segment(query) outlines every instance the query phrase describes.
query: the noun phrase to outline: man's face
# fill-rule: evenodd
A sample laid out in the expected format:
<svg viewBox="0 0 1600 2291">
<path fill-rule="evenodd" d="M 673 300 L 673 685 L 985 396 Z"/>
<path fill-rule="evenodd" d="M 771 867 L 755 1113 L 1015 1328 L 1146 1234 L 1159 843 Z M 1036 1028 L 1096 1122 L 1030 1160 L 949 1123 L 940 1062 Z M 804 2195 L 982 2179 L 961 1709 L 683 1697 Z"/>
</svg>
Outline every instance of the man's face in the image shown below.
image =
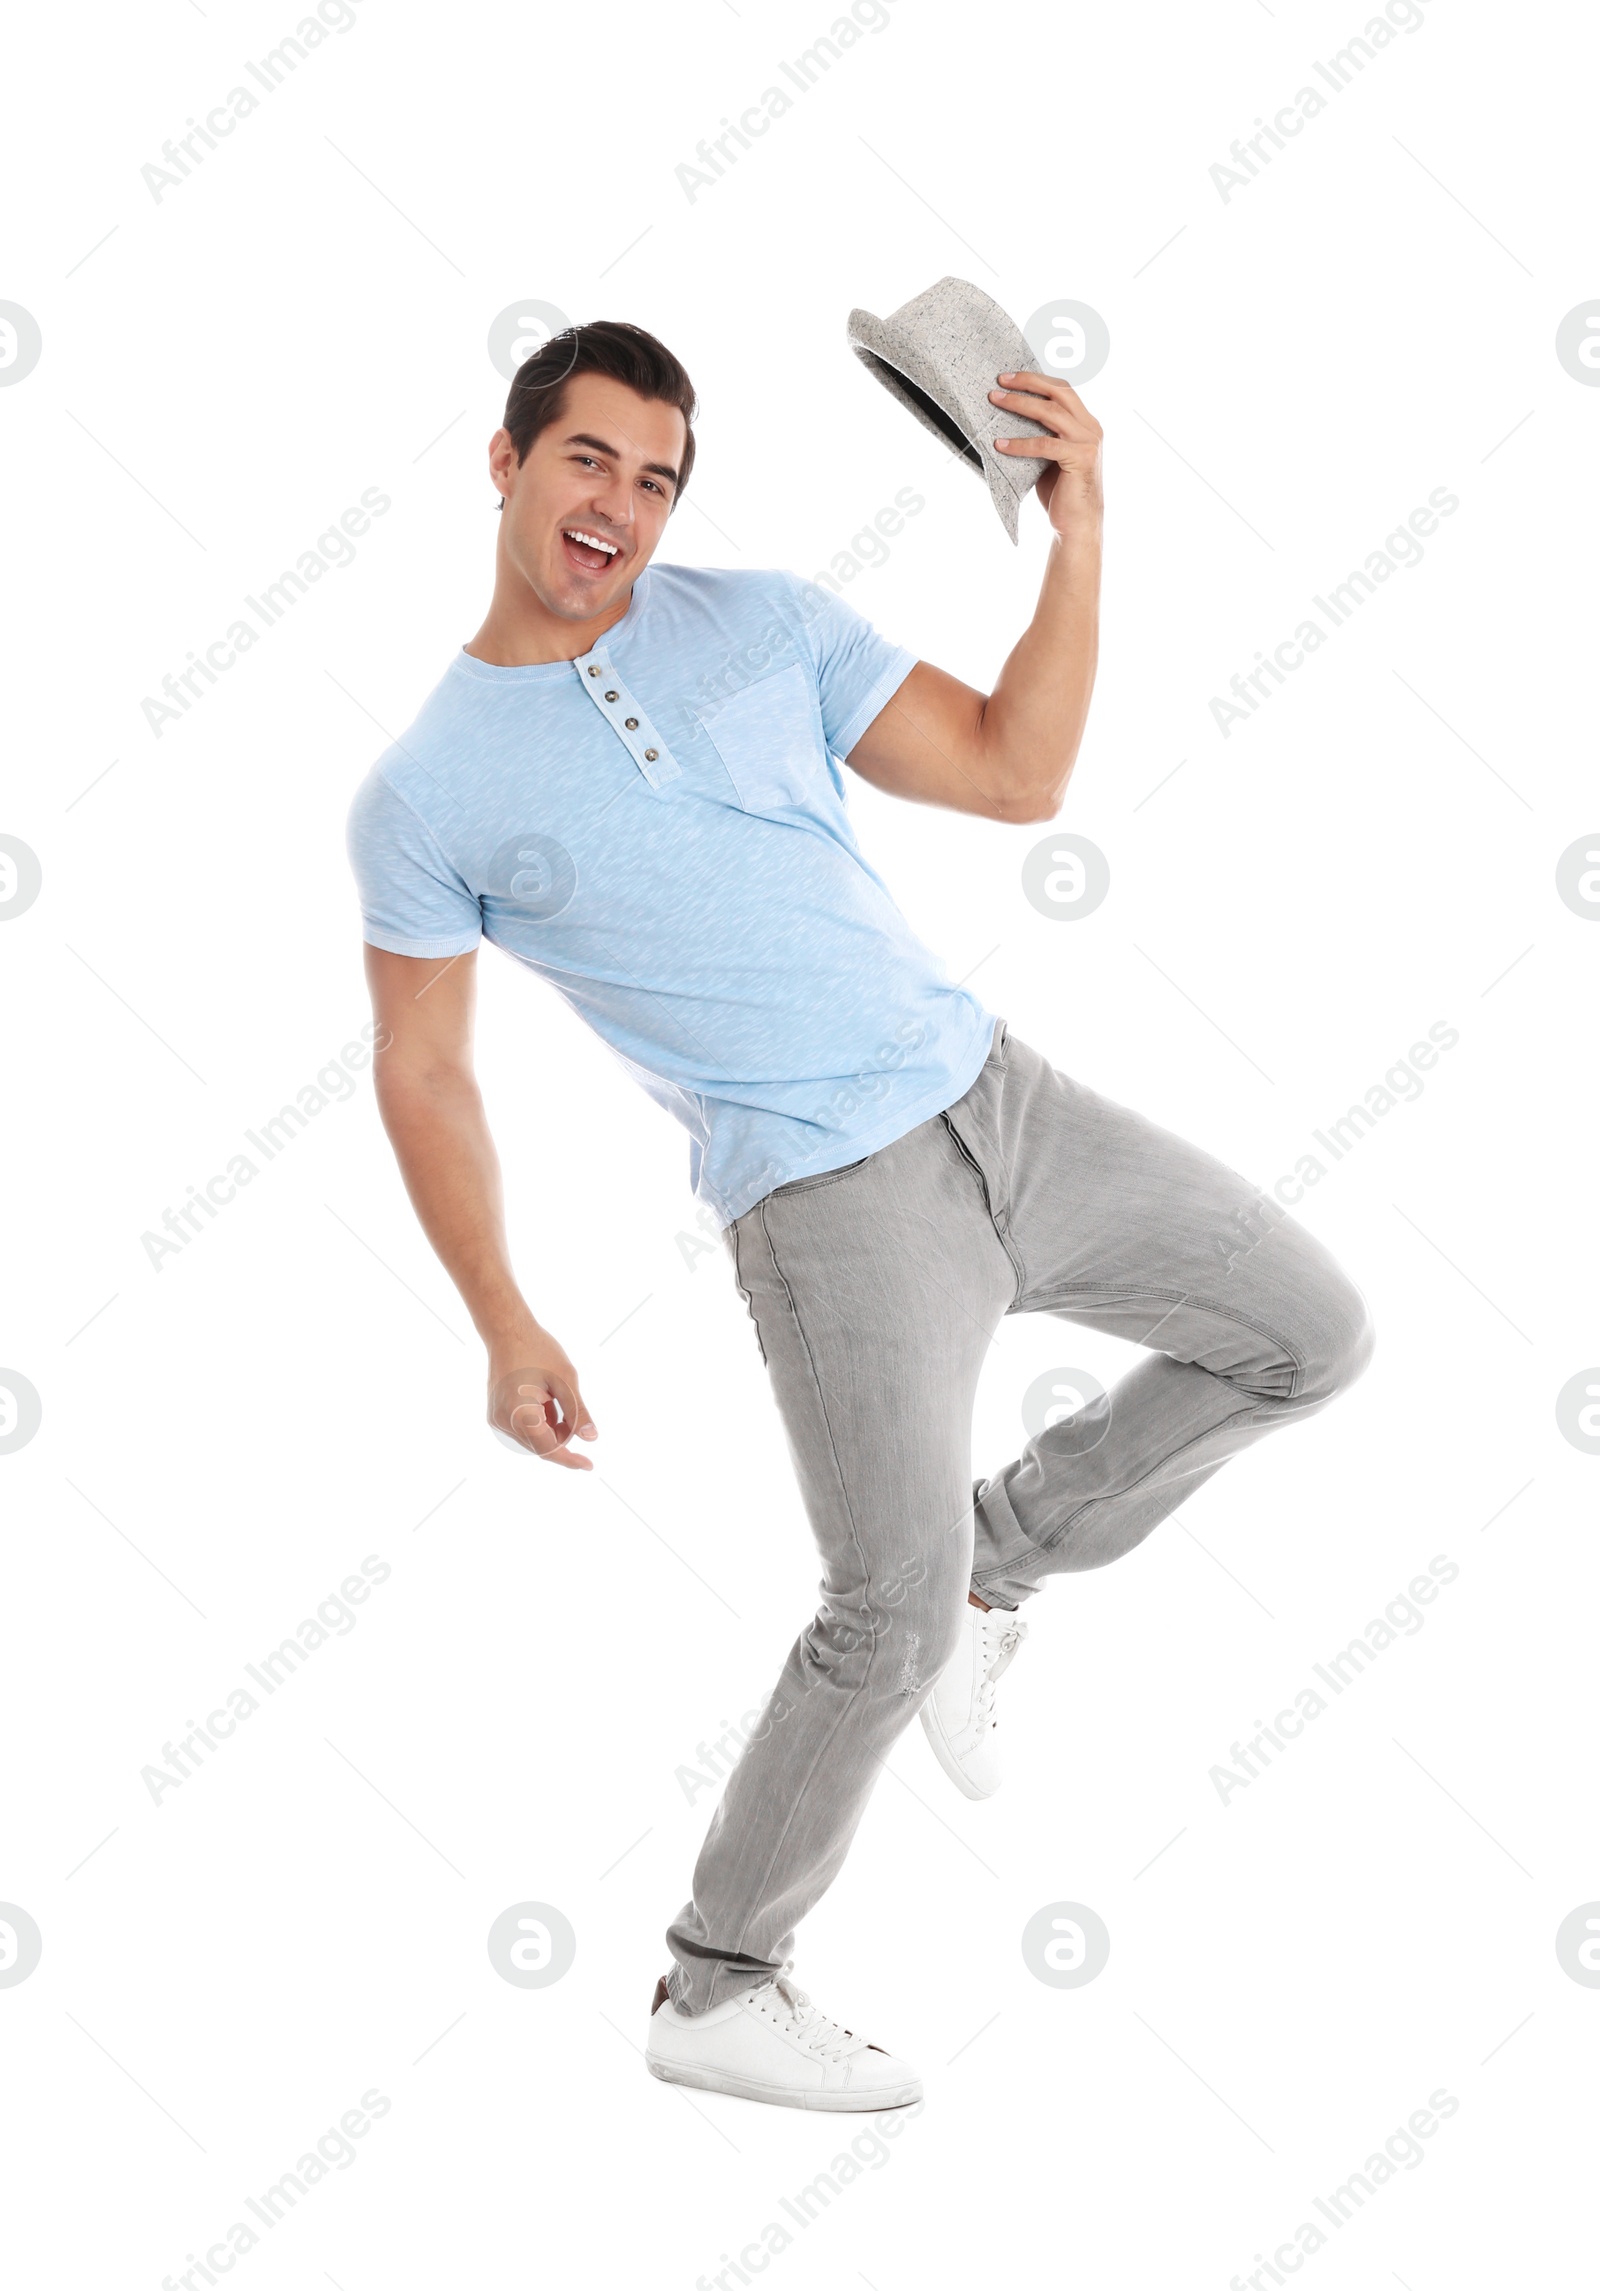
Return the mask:
<svg viewBox="0 0 1600 2291">
<path fill-rule="evenodd" d="M 675 493 L 687 435 L 683 415 L 673 406 L 644 398 L 608 376 L 583 373 L 567 382 L 561 413 L 537 437 L 519 469 L 505 430 L 491 442 L 491 471 L 504 499 L 502 542 L 511 561 L 548 611 L 563 619 L 585 621 L 603 612 L 625 594 L 655 551 Z"/>
</svg>

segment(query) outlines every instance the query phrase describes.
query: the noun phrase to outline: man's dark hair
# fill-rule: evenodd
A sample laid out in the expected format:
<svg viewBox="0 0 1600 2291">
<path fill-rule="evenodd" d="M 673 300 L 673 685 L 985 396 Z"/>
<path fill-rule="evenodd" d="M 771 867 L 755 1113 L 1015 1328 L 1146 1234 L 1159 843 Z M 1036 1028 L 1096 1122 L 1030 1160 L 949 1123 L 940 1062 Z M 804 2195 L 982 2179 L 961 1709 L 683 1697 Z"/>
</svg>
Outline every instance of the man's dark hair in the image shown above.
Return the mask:
<svg viewBox="0 0 1600 2291">
<path fill-rule="evenodd" d="M 692 383 L 683 365 L 654 335 L 626 321 L 593 321 L 562 328 L 517 369 L 507 401 L 503 425 L 510 435 L 520 467 L 537 436 L 561 416 L 566 382 L 577 373 L 599 373 L 615 379 L 645 398 L 673 405 L 684 415 L 686 434 L 673 508 L 686 486 L 695 460 L 694 418 L 698 407 Z"/>
</svg>

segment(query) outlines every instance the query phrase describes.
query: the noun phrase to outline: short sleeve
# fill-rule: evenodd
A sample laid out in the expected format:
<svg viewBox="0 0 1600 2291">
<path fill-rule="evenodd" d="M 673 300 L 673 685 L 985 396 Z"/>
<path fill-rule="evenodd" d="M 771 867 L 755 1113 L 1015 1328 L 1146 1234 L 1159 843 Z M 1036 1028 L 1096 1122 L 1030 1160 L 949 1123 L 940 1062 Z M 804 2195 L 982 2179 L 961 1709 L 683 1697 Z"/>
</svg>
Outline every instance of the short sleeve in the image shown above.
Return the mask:
<svg viewBox="0 0 1600 2291">
<path fill-rule="evenodd" d="M 796 579 L 796 604 L 803 620 L 817 682 L 824 730 L 829 751 L 843 759 L 917 664 L 917 654 L 886 639 L 845 600 L 815 582 Z"/>
<path fill-rule="evenodd" d="M 450 864 L 428 827 L 378 769 L 372 770 L 357 791 L 347 819 L 347 850 L 358 888 L 366 942 L 388 952 L 415 957 L 449 956 L 474 949 L 482 935 L 482 914 L 477 899 Z"/>
</svg>

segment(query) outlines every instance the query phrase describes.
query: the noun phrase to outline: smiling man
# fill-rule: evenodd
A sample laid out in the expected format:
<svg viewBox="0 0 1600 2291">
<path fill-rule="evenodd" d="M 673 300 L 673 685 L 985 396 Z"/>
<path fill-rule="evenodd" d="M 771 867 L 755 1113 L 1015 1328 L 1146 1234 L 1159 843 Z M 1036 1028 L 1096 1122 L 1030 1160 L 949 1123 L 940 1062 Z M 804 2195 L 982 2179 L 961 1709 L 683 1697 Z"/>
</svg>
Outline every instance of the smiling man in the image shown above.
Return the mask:
<svg viewBox="0 0 1600 2291">
<path fill-rule="evenodd" d="M 836 1875 L 889 1747 L 915 1714 L 953 1785 L 974 1799 L 996 1788 L 995 1686 L 1027 1630 L 1017 1611 L 1050 1575 L 1101 1566 L 1131 1549 L 1232 1454 L 1268 1429 L 1321 1407 L 1364 1366 L 1372 1340 L 1361 1298 L 1313 1237 L 1284 1215 L 1266 1224 L 1256 1189 L 1216 1160 L 1058 1071 L 946 973 L 910 929 L 854 837 L 843 766 L 886 792 L 1004 827 L 1054 818 L 1076 758 L 1095 673 L 1102 517 L 1100 429 L 1068 384 L 1034 373 L 996 375 L 993 403 L 1046 429 L 999 445 L 1048 462 L 1037 489 L 1051 529 L 1038 605 L 987 696 L 883 638 L 837 596 L 790 574 L 651 563 L 693 465 L 695 397 L 680 362 L 640 328 L 602 321 L 559 333 L 518 370 L 488 464 L 502 504 L 488 617 L 357 792 L 349 824 L 379 1041 L 378 1104 L 418 1216 L 485 1341 L 490 1424 L 546 1465 L 591 1470 L 572 1442 L 597 1438 L 573 1360 L 527 1304 L 508 1259 L 497 1162 L 471 1064 L 476 947 L 484 937 L 550 983 L 690 1134 L 690 1187 L 716 1218 L 766 1365 L 822 1560 L 821 1604 L 799 1635 L 713 1816 L 650 2015 L 647 2064 L 662 2079 L 805 2109 L 875 2110 L 921 2097 L 915 2069 L 821 2014 L 791 1978 L 794 1929 Z M 971 1417 L 978 1376 L 1000 1317 L 1049 1311 L 1147 1348 L 1107 1400 L 1049 1425 L 988 1482 L 971 1481 Z"/>
</svg>

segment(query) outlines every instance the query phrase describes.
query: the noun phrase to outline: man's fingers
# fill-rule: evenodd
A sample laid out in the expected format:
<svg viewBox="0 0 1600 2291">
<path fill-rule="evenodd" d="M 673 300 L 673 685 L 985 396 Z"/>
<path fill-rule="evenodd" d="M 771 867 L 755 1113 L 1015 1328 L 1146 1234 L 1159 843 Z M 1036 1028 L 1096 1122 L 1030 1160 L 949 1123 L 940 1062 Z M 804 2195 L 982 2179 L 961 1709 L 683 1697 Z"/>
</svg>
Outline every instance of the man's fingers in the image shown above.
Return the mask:
<svg viewBox="0 0 1600 2291">
<path fill-rule="evenodd" d="M 575 1431 L 588 1440 L 597 1436 L 596 1428 L 574 1386 L 557 1374 L 540 1375 L 530 1371 L 514 1371 L 496 1386 L 489 1420 L 507 1431 L 510 1438 L 540 1459 L 586 1470 L 593 1467 L 587 1460 L 564 1452 Z"/>
<path fill-rule="evenodd" d="M 1001 437 L 992 441 L 998 451 L 1012 450 L 1026 458 L 1030 457 L 1061 464 L 1091 462 L 1098 449 L 1097 441 L 1073 437 L 1048 436 L 1040 438 L 1020 437 Z"/>
<path fill-rule="evenodd" d="M 1050 398 L 1061 407 L 1074 412 L 1086 420 L 1094 420 L 1081 398 L 1071 384 L 1063 379 L 1029 372 L 1015 372 L 997 378 L 997 383 L 1004 390 L 1018 385 L 1025 393 Z"/>
<path fill-rule="evenodd" d="M 1067 445 L 1098 449 L 1104 435 L 1102 427 L 1082 404 L 1068 384 L 1060 384 L 1060 395 L 1031 395 L 1020 390 L 996 387 L 989 392 L 990 400 L 1005 411 L 1023 415 L 1039 423 L 1053 439 Z M 996 444 L 1020 448 L 1029 442 L 1024 439 L 995 440 Z"/>
<path fill-rule="evenodd" d="M 568 1403 L 547 1400 L 538 1412 L 538 1422 L 533 1421 L 536 1402 L 525 1399 L 512 1413 L 512 1433 L 540 1459 L 568 1468 L 592 1470 L 593 1466 L 589 1459 L 570 1453 L 566 1445 L 574 1429 Z M 547 1411 L 552 1404 L 562 1407 L 563 1420 L 558 1427 L 550 1424 Z M 593 1428 L 590 1424 L 589 1436 L 593 1437 Z"/>
<path fill-rule="evenodd" d="M 552 1394 L 559 1408 L 562 1421 L 561 1439 L 563 1443 L 579 1430 L 588 1438 L 596 1436 L 592 1420 L 575 1387 L 560 1376 L 553 1375 L 546 1380 L 545 1389 Z"/>
<path fill-rule="evenodd" d="M 572 1453 L 565 1448 L 556 1448 L 540 1459 L 562 1467 L 582 1471 L 591 1471 L 595 1468 L 589 1458 Z"/>
<path fill-rule="evenodd" d="M 508 1425 L 516 1435 L 531 1442 L 535 1434 L 546 1436 L 553 1442 L 555 1435 L 548 1416 L 549 1397 L 543 1387 L 526 1385 L 516 1387 L 516 1393 L 507 1412 Z"/>
<path fill-rule="evenodd" d="M 1002 411 L 1035 420 L 1053 436 L 1067 442 L 1095 443 L 1104 435 L 1100 426 L 1090 417 L 1081 417 L 1053 401 L 1047 405 L 1024 399 L 1019 393 L 997 391 L 991 395 Z"/>
<path fill-rule="evenodd" d="M 581 1436 L 591 1439 L 597 1436 L 597 1430 L 576 1386 L 568 1384 L 565 1379 L 553 1377 L 547 1381 L 559 1404 L 565 1425 L 564 1438 L 570 1437 L 575 1430 Z"/>
</svg>

